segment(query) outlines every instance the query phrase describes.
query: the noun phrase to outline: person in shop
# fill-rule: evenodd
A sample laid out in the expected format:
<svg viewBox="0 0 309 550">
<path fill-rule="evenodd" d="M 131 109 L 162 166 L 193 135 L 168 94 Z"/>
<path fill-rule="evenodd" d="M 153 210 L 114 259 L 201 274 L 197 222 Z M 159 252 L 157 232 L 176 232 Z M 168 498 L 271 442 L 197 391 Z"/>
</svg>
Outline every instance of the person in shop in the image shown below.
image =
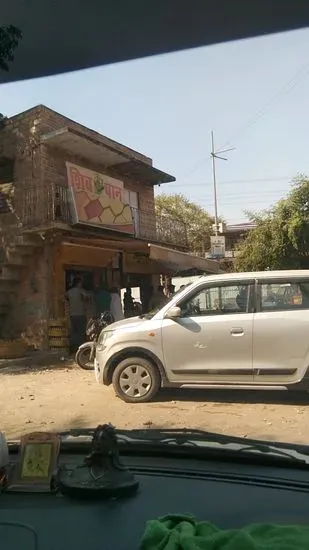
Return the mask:
<svg viewBox="0 0 309 550">
<path fill-rule="evenodd" d="M 150 299 L 149 307 L 150 311 L 151 311 L 162 308 L 168 300 L 164 293 L 164 288 L 162 285 L 158 285 L 156 291 L 152 293 L 152 295 Z"/>
<path fill-rule="evenodd" d="M 110 293 L 104 284 L 95 288 L 94 297 L 95 306 L 96 310 L 96 314 L 99 315 L 105 312 L 110 311 L 111 305 L 111 295 Z"/>
<path fill-rule="evenodd" d="M 166 295 L 168 299 L 171 299 L 175 293 L 175 284 L 174 286 L 171 282 L 167 287 L 167 290 Z"/>
<path fill-rule="evenodd" d="M 115 322 L 124 319 L 124 316 L 121 303 L 120 293 L 118 288 L 114 287 L 113 287 L 110 292 L 111 297 L 110 310 L 111 313 L 115 321 Z"/>
<path fill-rule="evenodd" d="M 128 287 L 127 286 L 126 291 L 124 294 L 124 298 L 123 302 L 124 306 L 124 315 L 126 318 L 130 317 L 134 315 L 134 305 L 132 296 L 132 292 L 130 287 Z"/>
<path fill-rule="evenodd" d="M 71 354 L 75 352 L 81 344 L 85 342 L 86 338 L 87 308 L 89 301 L 89 294 L 82 288 L 82 278 L 78 276 L 73 279 L 72 287 L 67 291 L 65 296 L 68 301 L 69 306 L 70 326 L 70 348 Z"/>
</svg>

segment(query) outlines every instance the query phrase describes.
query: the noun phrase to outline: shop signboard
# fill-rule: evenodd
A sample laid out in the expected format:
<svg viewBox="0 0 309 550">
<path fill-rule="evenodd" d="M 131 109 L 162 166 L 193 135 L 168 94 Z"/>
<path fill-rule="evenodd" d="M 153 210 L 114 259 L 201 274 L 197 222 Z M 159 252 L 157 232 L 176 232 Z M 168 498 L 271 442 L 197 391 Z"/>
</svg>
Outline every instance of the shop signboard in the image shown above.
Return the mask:
<svg viewBox="0 0 309 550">
<path fill-rule="evenodd" d="M 66 165 L 71 204 L 71 208 L 73 219 L 73 223 L 105 228 L 125 233 L 134 234 L 134 225 L 130 206 L 124 203 L 124 193 L 123 182 L 114 178 L 89 170 L 71 163 L 67 162 Z"/>
<path fill-rule="evenodd" d="M 210 237 L 211 251 L 211 258 L 216 259 L 224 258 L 225 256 L 225 237 L 223 236 L 212 236 Z"/>
</svg>

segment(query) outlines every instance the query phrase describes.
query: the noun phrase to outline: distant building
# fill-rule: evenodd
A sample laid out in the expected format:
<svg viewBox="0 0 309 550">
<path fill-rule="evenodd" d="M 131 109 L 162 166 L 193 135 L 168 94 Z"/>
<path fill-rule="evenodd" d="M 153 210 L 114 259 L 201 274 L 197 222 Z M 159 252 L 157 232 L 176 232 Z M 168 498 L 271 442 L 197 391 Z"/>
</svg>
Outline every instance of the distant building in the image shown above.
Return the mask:
<svg viewBox="0 0 309 550">
<path fill-rule="evenodd" d="M 249 231 L 256 227 L 256 223 L 248 222 L 234 225 L 225 225 L 223 234 L 225 237 L 225 243 L 226 241 L 225 247 L 226 253 L 225 257 L 235 257 L 235 250 L 239 244 L 247 235 Z"/>
<path fill-rule="evenodd" d="M 255 228 L 256 224 L 252 222 L 245 222 L 247 223 L 234 224 L 228 225 L 230 224 L 219 223 L 219 233 L 218 237 L 222 239 L 221 257 L 216 259 L 220 259 L 220 264 L 223 270 L 228 271 L 232 271 L 234 267 L 234 261 L 237 254 L 237 250 L 238 246 L 243 239 L 247 236 L 248 232 Z M 209 259 L 214 257 L 213 251 L 211 249 L 206 255 Z"/>
</svg>

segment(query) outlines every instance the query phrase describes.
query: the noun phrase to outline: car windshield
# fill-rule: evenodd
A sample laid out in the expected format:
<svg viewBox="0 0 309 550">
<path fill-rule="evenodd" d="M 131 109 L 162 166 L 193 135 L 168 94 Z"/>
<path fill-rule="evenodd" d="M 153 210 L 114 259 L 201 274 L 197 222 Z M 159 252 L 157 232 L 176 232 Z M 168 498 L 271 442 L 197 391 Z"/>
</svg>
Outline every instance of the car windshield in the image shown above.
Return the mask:
<svg viewBox="0 0 309 550">
<path fill-rule="evenodd" d="M 64 74 L 0 84 L 0 386 L 1 430 L 9 440 L 34 431 L 55 432 L 94 427 L 110 422 L 119 430 L 202 430 L 222 436 L 308 444 L 309 398 L 309 230 L 309 188 L 307 108 L 309 89 L 307 50 L 309 30 L 305 29 L 133 60 Z M 4 81 L 20 67 L 28 50 L 29 28 L 26 20 L 19 30 L 8 28 L 3 49 L 0 36 L 0 70 Z M 33 51 L 34 63 L 42 53 Z"/>
</svg>

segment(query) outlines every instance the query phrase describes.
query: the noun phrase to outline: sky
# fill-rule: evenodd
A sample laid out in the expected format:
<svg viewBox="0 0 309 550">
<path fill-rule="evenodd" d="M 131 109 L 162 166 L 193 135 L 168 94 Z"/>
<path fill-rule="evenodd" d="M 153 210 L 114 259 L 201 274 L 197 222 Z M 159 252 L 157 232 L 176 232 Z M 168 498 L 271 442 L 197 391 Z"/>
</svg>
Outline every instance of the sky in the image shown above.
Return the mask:
<svg viewBox="0 0 309 550">
<path fill-rule="evenodd" d="M 226 154 L 227 161 L 218 160 L 216 164 L 218 201 L 218 212 L 228 223 L 238 223 L 246 220 L 246 211 L 255 211 L 267 208 L 288 192 L 292 178 L 300 173 L 309 174 L 309 30 L 296 31 L 201 48 L 40 79 L 0 85 L 0 111 L 8 117 L 38 104 L 43 104 L 83 124 L 152 158 L 154 166 L 175 176 L 177 182 L 160 186 L 156 193 L 181 193 L 213 214 L 214 204 L 210 154 L 212 130 L 215 138 L 215 149 L 236 147 Z"/>
</svg>

